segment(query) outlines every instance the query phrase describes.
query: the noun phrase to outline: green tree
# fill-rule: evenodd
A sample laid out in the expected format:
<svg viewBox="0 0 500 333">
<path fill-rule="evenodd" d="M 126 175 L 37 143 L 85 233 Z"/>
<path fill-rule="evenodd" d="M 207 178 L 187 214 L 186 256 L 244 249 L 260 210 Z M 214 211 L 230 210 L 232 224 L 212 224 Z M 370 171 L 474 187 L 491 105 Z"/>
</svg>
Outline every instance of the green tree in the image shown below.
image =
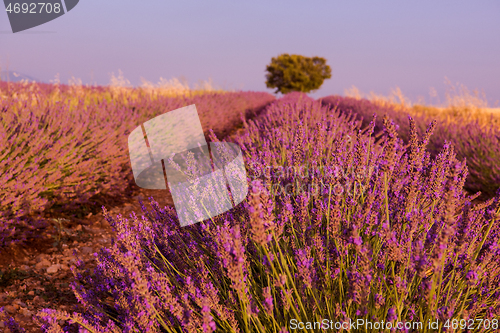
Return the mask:
<svg viewBox="0 0 500 333">
<path fill-rule="evenodd" d="M 275 93 L 280 92 L 284 94 L 295 91 L 306 92 L 319 89 L 325 79 L 331 78 L 331 69 L 326 63 L 326 59 L 319 57 L 306 57 L 299 55 L 282 54 L 275 58 L 273 57 L 271 62 L 266 68 L 267 73 L 266 76 L 266 86 L 269 88 L 277 88 Z"/>
</svg>

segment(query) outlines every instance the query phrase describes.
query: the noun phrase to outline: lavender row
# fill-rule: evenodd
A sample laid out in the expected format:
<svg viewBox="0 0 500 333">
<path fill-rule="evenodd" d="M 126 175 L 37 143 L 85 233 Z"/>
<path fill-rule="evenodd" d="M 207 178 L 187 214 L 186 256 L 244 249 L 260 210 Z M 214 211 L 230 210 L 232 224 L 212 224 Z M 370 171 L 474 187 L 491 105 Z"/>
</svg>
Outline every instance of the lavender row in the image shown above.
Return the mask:
<svg viewBox="0 0 500 333">
<path fill-rule="evenodd" d="M 80 327 L 89 332 L 292 332 L 299 323 L 323 323 L 325 318 L 342 325 L 356 320 L 391 323 L 391 327 L 402 324 L 401 332 L 411 332 L 403 323 L 423 323 L 418 332 L 436 331 L 428 327 L 429 321 L 464 320 L 490 319 L 498 321 L 500 314 L 499 220 L 500 216 L 500 196 L 474 206 L 463 190 L 467 175 L 466 163 L 457 159 L 454 148 L 447 143 L 435 158 L 425 150 L 434 129 L 433 124 L 419 138 L 415 121 L 409 120 L 409 146 L 400 139 L 394 122 L 383 119 L 383 133 L 375 138 L 376 119 L 364 128 L 356 116 L 333 110 L 300 94 L 290 94 L 270 105 L 258 120 L 245 122 L 245 132 L 233 138 L 242 148 L 249 171 L 259 169 L 259 180 L 249 177 L 250 193 L 243 203 L 231 211 L 205 222 L 181 228 L 172 208 L 161 208 L 151 197 L 151 210 L 141 202 L 144 215 L 140 218 L 132 213 L 129 220 L 119 215 L 113 218 L 103 207 L 106 218 L 117 231 L 117 239 L 111 247 L 102 249 L 97 256 L 98 265 L 93 275 L 76 273 L 73 288 L 84 309 L 81 314 L 47 309 L 38 314 L 37 321 L 45 332 L 61 332 Z M 304 173 L 277 173 L 281 168 L 315 170 Z M 284 194 L 275 190 L 290 184 L 299 191 Z M 58 320 L 69 321 L 65 328 L 58 325 Z M 354 331 L 367 331 L 366 327 L 354 326 Z"/>
<path fill-rule="evenodd" d="M 462 122 L 457 118 L 447 122 L 437 122 L 435 133 L 430 140 L 428 149 L 435 157 L 448 141 L 454 145 L 458 159 L 466 160 L 469 170 L 469 175 L 464 187 L 471 192 L 482 191 L 484 198 L 493 197 L 500 186 L 500 128 L 495 125 L 486 126 L 479 119 Z M 434 120 L 431 116 L 419 115 L 412 115 L 411 109 L 401 111 L 389 106 L 381 107 L 365 99 L 359 99 L 337 96 L 322 97 L 322 103 L 336 108 L 342 112 L 355 112 L 364 124 L 368 124 L 374 113 L 380 116 L 387 115 L 397 123 L 401 137 L 407 142 L 410 137 L 410 131 L 408 116 L 413 116 L 419 133 L 424 133 L 426 127 Z M 381 129 L 382 125 L 380 119 L 376 126 L 376 133 Z"/>
</svg>

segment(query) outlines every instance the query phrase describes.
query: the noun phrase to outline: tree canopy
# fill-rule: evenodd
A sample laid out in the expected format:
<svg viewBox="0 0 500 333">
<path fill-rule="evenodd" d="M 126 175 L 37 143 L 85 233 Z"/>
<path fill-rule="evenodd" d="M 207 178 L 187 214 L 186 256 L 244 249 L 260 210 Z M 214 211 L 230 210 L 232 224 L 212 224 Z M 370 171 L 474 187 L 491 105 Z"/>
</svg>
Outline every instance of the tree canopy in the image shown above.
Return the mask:
<svg viewBox="0 0 500 333">
<path fill-rule="evenodd" d="M 266 86 L 269 88 L 276 88 L 275 94 L 280 92 L 284 94 L 295 91 L 308 92 L 319 89 L 325 79 L 331 78 L 331 69 L 326 63 L 326 59 L 319 57 L 308 57 L 297 55 L 282 54 L 277 57 L 273 57 L 271 62 L 266 68 Z"/>
</svg>

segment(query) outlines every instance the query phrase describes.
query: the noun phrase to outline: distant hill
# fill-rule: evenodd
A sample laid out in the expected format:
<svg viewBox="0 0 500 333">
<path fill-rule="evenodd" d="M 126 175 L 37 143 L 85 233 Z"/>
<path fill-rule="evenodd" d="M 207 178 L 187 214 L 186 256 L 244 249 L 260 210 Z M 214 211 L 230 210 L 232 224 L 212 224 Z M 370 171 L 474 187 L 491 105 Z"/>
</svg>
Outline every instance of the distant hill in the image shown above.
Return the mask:
<svg viewBox="0 0 500 333">
<path fill-rule="evenodd" d="M 0 80 L 2 81 L 19 82 L 23 80 L 33 81 L 40 82 L 39 80 L 29 76 L 23 74 L 16 71 L 1 71 L 0 74 Z"/>
</svg>

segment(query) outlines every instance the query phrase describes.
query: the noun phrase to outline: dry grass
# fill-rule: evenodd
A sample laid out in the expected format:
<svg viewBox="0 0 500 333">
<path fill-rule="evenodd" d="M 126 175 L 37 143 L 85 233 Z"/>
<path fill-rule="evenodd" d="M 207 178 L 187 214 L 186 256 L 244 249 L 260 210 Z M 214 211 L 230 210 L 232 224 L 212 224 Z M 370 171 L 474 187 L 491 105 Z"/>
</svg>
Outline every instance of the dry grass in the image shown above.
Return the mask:
<svg viewBox="0 0 500 333">
<path fill-rule="evenodd" d="M 147 94 L 154 98 L 162 96 L 173 97 L 182 95 L 183 96 L 190 96 L 210 92 L 224 92 L 224 90 L 215 86 L 211 79 L 195 84 L 193 88 L 190 87 L 186 80 L 182 80 L 175 78 L 168 80 L 161 77 L 158 83 L 155 84 L 143 78 L 140 79 L 142 83 L 140 88 L 132 88 L 129 80 L 125 78 L 120 69 L 118 76 L 112 74 L 110 82 L 111 91 L 115 94 L 119 95 L 125 93 L 129 94 L 134 91 Z"/>
<path fill-rule="evenodd" d="M 458 84 L 454 85 L 446 78 L 447 91 L 445 95 L 446 97 L 446 102 L 440 105 L 427 105 L 421 100 L 413 102 L 403 94 L 399 86 L 392 90 L 389 96 L 378 95 L 373 92 L 366 94 L 361 93 L 355 86 L 345 90 L 346 96 L 358 99 L 365 98 L 382 107 L 391 106 L 399 111 L 426 118 L 436 119 L 441 122 L 448 124 L 459 122 L 476 122 L 482 127 L 496 126 L 500 128 L 500 108 L 493 108 L 489 107 L 485 94 L 475 90 L 471 92 L 464 84 Z M 430 96 L 434 98 L 438 97 L 436 90 L 431 87 Z"/>
<path fill-rule="evenodd" d="M 84 85 L 81 79 L 73 77 L 69 79 L 67 85 L 69 89 L 62 89 L 62 84 L 58 73 L 54 79 L 50 81 L 55 88 L 51 90 L 49 99 L 53 102 L 62 102 L 67 104 L 72 108 L 77 105 L 79 99 L 84 100 L 87 106 L 100 100 L 118 100 L 125 104 L 147 97 L 154 101 L 161 97 L 175 97 L 180 96 L 191 97 L 208 93 L 218 93 L 229 92 L 233 90 L 225 90 L 215 86 L 211 79 L 206 81 L 202 81 L 192 87 L 185 81 L 174 78 L 167 80 L 161 77 L 157 85 L 142 78 L 142 85 L 139 87 L 133 87 L 128 79 L 125 78 L 121 70 L 116 77 L 113 72 L 110 81 L 107 87 L 103 90 L 93 90 L 91 85 Z M 15 84 L 21 85 L 21 88 L 10 92 L 0 90 L 0 101 L 9 99 L 18 101 L 14 104 L 20 108 L 28 102 L 32 107 L 38 107 L 39 99 L 39 95 L 43 93 L 39 86 L 35 81 L 23 80 Z"/>
</svg>

